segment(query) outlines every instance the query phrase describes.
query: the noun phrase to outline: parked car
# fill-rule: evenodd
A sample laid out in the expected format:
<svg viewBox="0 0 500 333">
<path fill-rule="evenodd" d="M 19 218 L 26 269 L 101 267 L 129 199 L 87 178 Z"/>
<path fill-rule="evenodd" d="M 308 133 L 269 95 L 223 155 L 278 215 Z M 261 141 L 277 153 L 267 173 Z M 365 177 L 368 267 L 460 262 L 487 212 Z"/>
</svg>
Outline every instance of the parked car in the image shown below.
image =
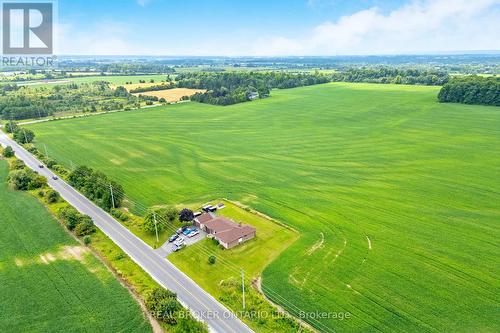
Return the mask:
<svg viewBox="0 0 500 333">
<path fill-rule="evenodd" d="M 181 244 L 179 245 L 175 244 L 172 249 L 173 252 L 177 252 L 178 251 L 184 247 L 185 247 L 185 244 Z"/>
<path fill-rule="evenodd" d="M 173 242 L 179 238 L 179 236 L 177 233 L 173 235 L 169 238 L 169 242 Z"/>
<path fill-rule="evenodd" d="M 182 234 L 185 234 L 183 235 L 188 236 L 193 230 L 193 228 L 188 227 L 184 230 L 183 230 Z"/>
<path fill-rule="evenodd" d="M 191 231 L 188 235 L 189 238 L 191 238 L 199 234 L 199 230 L 196 229 L 196 230 Z"/>
<path fill-rule="evenodd" d="M 175 242 L 174 244 L 176 245 L 180 245 L 184 244 L 185 239 L 182 237 L 178 237 L 178 238 Z"/>
<path fill-rule="evenodd" d="M 178 235 L 179 233 L 179 235 L 182 234 L 188 227 L 186 226 L 184 226 L 180 228 L 176 231 Z"/>
</svg>

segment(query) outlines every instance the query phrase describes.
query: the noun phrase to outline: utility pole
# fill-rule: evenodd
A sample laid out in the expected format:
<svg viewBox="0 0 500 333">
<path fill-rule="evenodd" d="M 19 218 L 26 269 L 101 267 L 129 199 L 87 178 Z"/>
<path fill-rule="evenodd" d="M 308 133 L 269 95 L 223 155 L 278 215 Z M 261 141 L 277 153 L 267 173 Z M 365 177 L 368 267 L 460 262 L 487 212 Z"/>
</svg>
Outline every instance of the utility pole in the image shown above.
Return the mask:
<svg viewBox="0 0 500 333">
<path fill-rule="evenodd" d="M 156 214 L 157 213 L 153 212 L 153 217 L 155 225 L 156 237 L 157 244 L 159 241 L 158 232 L 157 223 Z"/>
<path fill-rule="evenodd" d="M 241 269 L 242 281 L 242 299 L 243 309 L 245 309 L 245 288 L 244 275 L 244 271 L 245 270 Z"/>
<path fill-rule="evenodd" d="M 111 184 L 109 185 L 110 189 L 111 197 L 113 209 L 117 208 L 115 206 L 115 201 L 114 199 L 113 188 Z"/>
</svg>

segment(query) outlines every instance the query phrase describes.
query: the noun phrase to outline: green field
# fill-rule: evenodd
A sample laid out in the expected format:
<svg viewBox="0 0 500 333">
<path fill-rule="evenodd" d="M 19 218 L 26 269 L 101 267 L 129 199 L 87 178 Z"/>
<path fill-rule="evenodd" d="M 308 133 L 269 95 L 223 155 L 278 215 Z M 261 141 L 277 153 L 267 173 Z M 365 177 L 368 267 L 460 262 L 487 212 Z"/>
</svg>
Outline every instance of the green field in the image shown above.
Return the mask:
<svg viewBox="0 0 500 333">
<path fill-rule="evenodd" d="M 36 199 L 25 193 L 15 192 L 8 189 L 5 182 L 7 175 L 7 163 L 0 160 L 0 258 L 0 331 L 8 332 L 151 332 L 150 327 L 136 302 L 128 292 L 100 262 L 88 251 L 71 238 Z"/>
<path fill-rule="evenodd" d="M 50 154 L 65 164 L 86 164 L 99 169 L 122 183 L 129 196 L 145 205 L 201 202 L 224 197 L 239 201 L 294 227 L 302 236 L 264 270 L 263 281 L 269 297 L 292 312 L 350 312 L 352 317 L 344 320 L 328 319 L 308 321 L 322 330 L 357 331 L 499 331 L 498 301 L 500 292 L 498 256 L 500 229 L 500 108 L 437 103 L 438 87 L 335 83 L 273 92 L 271 98 L 225 107 L 189 103 L 152 109 L 146 112 L 129 112 L 32 125 L 40 143 L 46 143 Z"/>
<path fill-rule="evenodd" d="M 64 84 L 75 83 L 79 84 L 84 83 L 91 83 L 97 81 L 106 81 L 112 84 L 117 85 L 125 85 L 126 82 L 139 83 L 140 80 L 144 80 L 148 83 L 152 78 L 156 82 L 165 81 L 167 74 L 148 74 L 144 75 L 110 75 L 102 76 L 98 75 L 94 76 L 86 76 L 63 79 L 58 79 L 53 82 L 49 81 L 47 82 L 42 80 L 40 81 L 32 81 L 20 82 L 17 84 L 24 85 L 35 88 L 46 86 L 51 86 L 59 84 Z"/>
</svg>

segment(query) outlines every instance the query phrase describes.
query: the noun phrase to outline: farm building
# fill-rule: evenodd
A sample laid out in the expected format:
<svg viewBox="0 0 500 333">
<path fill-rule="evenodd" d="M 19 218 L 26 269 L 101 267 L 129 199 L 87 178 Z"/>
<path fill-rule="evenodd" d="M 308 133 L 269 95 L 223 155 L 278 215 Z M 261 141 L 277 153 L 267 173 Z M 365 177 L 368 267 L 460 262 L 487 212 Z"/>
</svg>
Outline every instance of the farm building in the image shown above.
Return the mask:
<svg viewBox="0 0 500 333">
<path fill-rule="evenodd" d="M 210 213 L 205 213 L 194 219 L 194 222 L 196 226 L 205 231 L 219 242 L 224 248 L 229 249 L 253 238 L 256 236 L 256 229 L 249 225 L 244 225 L 240 223 L 236 223 L 233 221 L 221 216 L 217 217 Z"/>
</svg>

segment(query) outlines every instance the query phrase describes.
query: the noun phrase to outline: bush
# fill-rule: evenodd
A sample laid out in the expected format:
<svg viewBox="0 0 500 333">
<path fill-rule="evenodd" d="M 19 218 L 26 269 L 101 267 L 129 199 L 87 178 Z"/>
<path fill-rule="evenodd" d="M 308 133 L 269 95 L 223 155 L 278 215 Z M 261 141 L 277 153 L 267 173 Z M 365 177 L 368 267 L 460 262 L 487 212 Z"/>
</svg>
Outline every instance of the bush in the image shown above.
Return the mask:
<svg viewBox="0 0 500 333">
<path fill-rule="evenodd" d="M 72 207 L 68 205 L 68 207 L 61 208 L 58 213 L 59 217 L 63 220 L 63 222 L 67 228 L 67 229 L 71 231 L 75 229 L 75 228 L 79 223 L 81 214 Z"/>
<path fill-rule="evenodd" d="M 7 146 L 3 151 L 2 155 L 6 158 L 10 158 L 14 156 L 14 151 L 11 146 Z"/>
<path fill-rule="evenodd" d="M 83 242 L 87 247 L 91 242 L 91 237 L 88 235 L 87 235 L 83 237 Z"/>
<path fill-rule="evenodd" d="M 26 168 L 26 166 L 24 162 L 20 160 L 16 159 L 10 164 L 12 165 L 9 167 L 13 170 L 21 170 Z"/>
<path fill-rule="evenodd" d="M 50 203 L 54 203 L 58 202 L 60 197 L 58 192 L 54 191 L 56 190 L 49 189 L 47 192 L 46 197 L 47 195 L 47 202 Z"/>
<path fill-rule="evenodd" d="M 151 293 L 146 299 L 146 307 L 155 318 L 174 326 L 177 322 L 177 312 L 183 309 L 180 304 L 177 300 L 176 294 L 170 291 L 160 288 L 155 288 Z"/>
<path fill-rule="evenodd" d="M 118 219 L 123 222 L 125 222 L 129 220 L 129 216 L 125 213 L 117 209 L 111 209 L 110 213 L 111 213 L 112 216 Z"/>
<path fill-rule="evenodd" d="M 37 189 L 42 187 L 46 184 L 46 180 L 43 176 L 38 176 L 34 171 L 25 168 L 18 170 L 13 170 L 10 172 L 7 180 L 10 187 L 14 189 L 23 191 Z"/>
<path fill-rule="evenodd" d="M 82 215 L 79 219 L 79 223 L 76 226 L 74 230 L 75 235 L 80 236 L 84 236 L 89 235 L 95 232 L 95 227 L 94 223 L 90 217 L 86 215 Z"/>
<path fill-rule="evenodd" d="M 214 264 L 216 263 L 216 257 L 212 255 L 210 256 L 209 256 L 208 260 L 209 264 L 213 265 Z"/>
</svg>

